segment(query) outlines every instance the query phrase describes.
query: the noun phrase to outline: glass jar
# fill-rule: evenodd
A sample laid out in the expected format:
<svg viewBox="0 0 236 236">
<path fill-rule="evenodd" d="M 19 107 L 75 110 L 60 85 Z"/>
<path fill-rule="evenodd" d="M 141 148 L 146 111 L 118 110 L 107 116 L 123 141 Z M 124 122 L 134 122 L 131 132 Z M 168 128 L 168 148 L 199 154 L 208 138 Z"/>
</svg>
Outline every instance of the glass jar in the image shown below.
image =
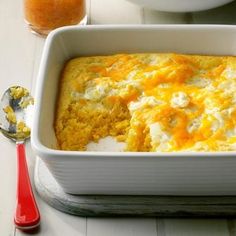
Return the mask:
<svg viewBox="0 0 236 236">
<path fill-rule="evenodd" d="M 59 27 L 69 25 L 86 24 L 87 22 L 86 12 L 85 5 L 85 0 L 24 0 L 24 8 L 25 20 L 28 25 L 32 31 L 37 33 L 41 35 L 47 35 L 50 31 Z"/>
</svg>

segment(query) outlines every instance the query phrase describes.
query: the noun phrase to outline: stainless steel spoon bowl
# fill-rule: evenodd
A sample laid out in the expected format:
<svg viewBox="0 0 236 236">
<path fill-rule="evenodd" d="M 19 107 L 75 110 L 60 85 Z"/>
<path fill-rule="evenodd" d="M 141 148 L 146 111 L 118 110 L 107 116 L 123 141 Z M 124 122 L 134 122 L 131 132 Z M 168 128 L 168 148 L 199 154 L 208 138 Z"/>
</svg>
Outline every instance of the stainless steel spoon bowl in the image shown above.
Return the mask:
<svg viewBox="0 0 236 236">
<path fill-rule="evenodd" d="M 4 136 L 16 142 L 18 166 L 17 196 L 17 200 L 16 209 L 14 220 L 16 227 L 25 230 L 34 228 L 38 226 L 40 221 L 40 216 L 36 202 L 33 193 L 30 182 L 25 154 L 24 141 L 30 137 L 30 128 L 32 116 L 33 102 L 33 98 L 30 94 L 28 90 L 22 87 L 18 86 L 14 86 L 7 89 L 3 95 L 1 99 L 0 108 L 0 130 Z"/>
</svg>

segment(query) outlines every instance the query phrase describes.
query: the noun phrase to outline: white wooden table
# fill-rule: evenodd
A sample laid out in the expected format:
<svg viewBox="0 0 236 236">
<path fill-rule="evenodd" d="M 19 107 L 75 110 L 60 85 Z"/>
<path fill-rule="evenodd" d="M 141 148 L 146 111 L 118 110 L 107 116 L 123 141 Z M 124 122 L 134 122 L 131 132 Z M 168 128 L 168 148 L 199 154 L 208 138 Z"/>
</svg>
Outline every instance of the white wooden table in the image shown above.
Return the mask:
<svg viewBox="0 0 236 236">
<path fill-rule="evenodd" d="M 82 218 L 64 214 L 50 207 L 39 198 L 36 193 L 37 200 L 41 213 L 41 228 L 33 234 L 35 235 L 52 236 L 60 236 L 64 235 L 73 236 L 77 235 L 86 236 L 160 236 L 212 236 L 232 236 L 236 235 L 236 221 L 233 219 L 181 219 L 133 218 Z M 0 0 L 0 95 L 8 87 L 15 84 L 24 86 L 30 89 L 34 92 L 40 58 L 45 39 L 33 35 L 25 26 L 23 18 L 22 4 L 23 0 Z M 89 24 L 155 24 L 177 23 L 181 24 L 186 23 L 211 23 L 236 24 L 236 1 L 230 4 L 220 8 L 205 12 L 190 14 L 177 14 L 160 12 L 144 9 L 123 0 L 88 0 L 87 9 L 89 20 Z M 0 236 L 18 235 L 17 236 L 28 234 L 18 231 L 13 224 L 13 219 L 15 199 L 16 173 L 16 162 L 15 145 L 1 135 L 0 138 L 0 148 L 1 152 L 0 159 Z M 35 156 L 32 151 L 29 143 L 27 143 L 27 158 L 32 179 L 34 168 Z"/>
</svg>

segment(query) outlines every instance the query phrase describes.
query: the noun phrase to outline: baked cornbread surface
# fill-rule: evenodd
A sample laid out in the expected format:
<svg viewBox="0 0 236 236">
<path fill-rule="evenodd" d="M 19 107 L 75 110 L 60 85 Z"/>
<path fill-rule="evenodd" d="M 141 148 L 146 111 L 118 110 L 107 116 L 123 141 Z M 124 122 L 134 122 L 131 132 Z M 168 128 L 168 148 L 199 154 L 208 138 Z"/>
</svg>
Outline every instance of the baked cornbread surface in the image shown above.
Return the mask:
<svg viewBox="0 0 236 236">
<path fill-rule="evenodd" d="M 65 66 L 61 77 L 55 122 L 54 126 L 59 148 L 63 150 L 85 150 L 89 142 L 96 142 L 103 137 L 110 136 L 114 137 L 121 142 L 125 142 L 126 146 L 124 151 L 153 152 L 195 151 L 230 151 L 236 149 L 236 57 L 188 55 L 165 53 L 148 53 L 144 54 L 121 54 L 106 56 L 81 57 L 70 60 Z"/>
</svg>

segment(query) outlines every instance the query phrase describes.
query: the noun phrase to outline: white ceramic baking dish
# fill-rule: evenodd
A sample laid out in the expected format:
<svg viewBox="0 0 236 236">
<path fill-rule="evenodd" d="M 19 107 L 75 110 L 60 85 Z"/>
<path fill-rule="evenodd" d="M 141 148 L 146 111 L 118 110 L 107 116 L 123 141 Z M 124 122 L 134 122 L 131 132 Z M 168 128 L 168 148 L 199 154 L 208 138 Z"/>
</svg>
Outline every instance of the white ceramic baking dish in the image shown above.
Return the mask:
<svg viewBox="0 0 236 236">
<path fill-rule="evenodd" d="M 34 123 L 32 131 L 32 146 L 35 152 L 45 163 L 57 181 L 67 193 L 78 194 L 127 194 L 150 195 L 232 195 L 236 194 L 236 152 L 201 153 L 197 152 L 180 153 L 139 153 L 115 152 L 116 145 L 108 142 L 109 150 L 102 145 L 98 151 L 64 151 L 56 150 L 56 140 L 53 127 L 54 114 L 60 73 L 65 62 L 69 59 L 77 56 L 92 55 L 104 55 L 116 53 L 153 52 L 172 52 L 196 54 L 225 55 L 236 55 L 236 26 L 198 25 L 171 25 L 153 26 L 97 26 L 75 27 L 64 27 L 53 32 L 48 36 L 43 53 L 36 88 Z"/>
</svg>

